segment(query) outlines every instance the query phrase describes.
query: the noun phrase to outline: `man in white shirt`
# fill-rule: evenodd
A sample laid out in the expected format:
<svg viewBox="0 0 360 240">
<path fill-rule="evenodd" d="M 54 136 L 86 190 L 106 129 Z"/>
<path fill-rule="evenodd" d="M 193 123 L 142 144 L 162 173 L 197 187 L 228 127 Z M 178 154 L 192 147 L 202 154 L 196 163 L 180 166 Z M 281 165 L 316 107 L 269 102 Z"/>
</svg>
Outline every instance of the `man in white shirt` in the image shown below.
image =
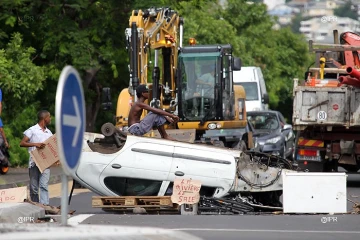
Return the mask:
<svg viewBox="0 0 360 240">
<path fill-rule="evenodd" d="M 44 142 L 53 135 L 51 131 L 46 127 L 51 123 L 51 116 L 49 112 L 44 110 L 38 112 L 38 123 L 28 129 L 24 132 L 24 136 L 20 143 L 20 147 L 27 147 L 29 152 L 29 153 L 37 148 L 44 148 L 45 146 Z M 50 169 L 45 169 L 43 173 L 41 173 L 30 155 L 29 162 L 30 191 L 30 197 L 31 201 L 35 202 L 39 202 L 42 204 L 47 205 L 49 204 L 49 200 L 48 185 L 50 177 Z M 39 199 L 39 192 L 40 194 L 40 202 Z"/>
</svg>

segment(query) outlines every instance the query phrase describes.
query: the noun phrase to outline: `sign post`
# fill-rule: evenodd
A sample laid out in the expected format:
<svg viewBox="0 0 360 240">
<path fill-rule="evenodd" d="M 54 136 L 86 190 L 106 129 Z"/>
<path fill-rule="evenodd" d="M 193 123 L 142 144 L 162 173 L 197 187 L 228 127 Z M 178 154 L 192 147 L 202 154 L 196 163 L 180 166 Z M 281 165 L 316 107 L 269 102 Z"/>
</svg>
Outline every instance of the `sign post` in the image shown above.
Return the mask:
<svg viewBox="0 0 360 240">
<path fill-rule="evenodd" d="M 76 69 L 71 66 L 66 66 L 62 71 L 58 83 L 56 95 L 55 111 L 56 119 L 56 131 L 59 156 L 64 172 L 62 176 L 62 192 L 61 205 L 62 225 L 67 225 L 68 205 L 68 185 L 67 176 L 75 172 L 79 164 L 82 148 L 85 129 L 85 104 L 82 83 L 81 79 Z"/>
</svg>

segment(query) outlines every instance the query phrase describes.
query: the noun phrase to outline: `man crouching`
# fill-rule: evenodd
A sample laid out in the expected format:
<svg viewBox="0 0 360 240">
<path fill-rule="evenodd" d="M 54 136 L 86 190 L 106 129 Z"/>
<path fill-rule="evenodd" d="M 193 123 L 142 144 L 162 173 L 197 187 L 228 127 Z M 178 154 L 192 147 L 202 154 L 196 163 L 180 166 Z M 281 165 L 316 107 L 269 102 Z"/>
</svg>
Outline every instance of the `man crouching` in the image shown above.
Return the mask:
<svg viewBox="0 0 360 240">
<path fill-rule="evenodd" d="M 128 122 L 129 129 L 127 130 L 132 134 L 137 136 L 141 136 L 145 134 L 150 131 L 153 127 L 157 128 L 162 138 L 170 140 L 175 140 L 168 135 L 165 130 L 164 125 L 167 122 L 171 123 L 175 123 L 179 121 L 179 117 L 173 114 L 167 112 L 160 109 L 154 108 L 144 103 L 149 97 L 149 91 L 147 85 L 141 84 L 136 89 L 136 94 L 138 99 L 132 106 L 130 110 Z M 140 119 L 144 109 L 150 111 L 141 121 Z"/>
</svg>

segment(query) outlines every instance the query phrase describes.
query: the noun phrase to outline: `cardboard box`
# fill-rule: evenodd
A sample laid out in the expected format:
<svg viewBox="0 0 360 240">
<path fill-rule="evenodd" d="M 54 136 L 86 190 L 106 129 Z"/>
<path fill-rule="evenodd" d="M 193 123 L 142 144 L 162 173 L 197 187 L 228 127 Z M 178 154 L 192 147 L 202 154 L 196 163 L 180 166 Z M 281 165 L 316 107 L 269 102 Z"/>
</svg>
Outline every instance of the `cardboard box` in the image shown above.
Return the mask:
<svg viewBox="0 0 360 240">
<path fill-rule="evenodd" d="M 30 153 L 34 161 L 39 169 L 41 173 L 46 169 L 50 167 L 59 161 L 60 161 L 60 158 L 58 152 L 57 141 L 55 133 L 53 136 L 48 139 L 44 142 L 46 145 L 43 149 L 39 149 L 37 148 Z"/>
<path fill-rule="evenodd" d="M 7 189 L 1 189 L 0 192 L 0 203 L 20 203 L 27 199 L 27 188 L 26 186 L 24 187 L 13 188 Z"/>
</svg>

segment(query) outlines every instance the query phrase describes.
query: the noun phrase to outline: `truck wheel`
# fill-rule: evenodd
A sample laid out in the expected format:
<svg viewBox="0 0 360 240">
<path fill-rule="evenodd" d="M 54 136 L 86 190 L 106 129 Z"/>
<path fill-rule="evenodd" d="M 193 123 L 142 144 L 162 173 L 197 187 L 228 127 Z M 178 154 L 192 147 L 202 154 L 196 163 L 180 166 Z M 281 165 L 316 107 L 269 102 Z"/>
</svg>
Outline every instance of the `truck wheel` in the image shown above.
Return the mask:
<svg viewBox="0 0 360 240">
<path fill-rule="evenodd" d="M 358 171 L 359 170 L 358 166 L 342 166 L 347 172 L 351 172 L 354 173 Z"/>
<path fill-rule="evenodd" d="M 9 171 L 9 167 L 7 166 L 1 166 L 0 169 L 0 174 L 5 174 Z"/>
</svg>

